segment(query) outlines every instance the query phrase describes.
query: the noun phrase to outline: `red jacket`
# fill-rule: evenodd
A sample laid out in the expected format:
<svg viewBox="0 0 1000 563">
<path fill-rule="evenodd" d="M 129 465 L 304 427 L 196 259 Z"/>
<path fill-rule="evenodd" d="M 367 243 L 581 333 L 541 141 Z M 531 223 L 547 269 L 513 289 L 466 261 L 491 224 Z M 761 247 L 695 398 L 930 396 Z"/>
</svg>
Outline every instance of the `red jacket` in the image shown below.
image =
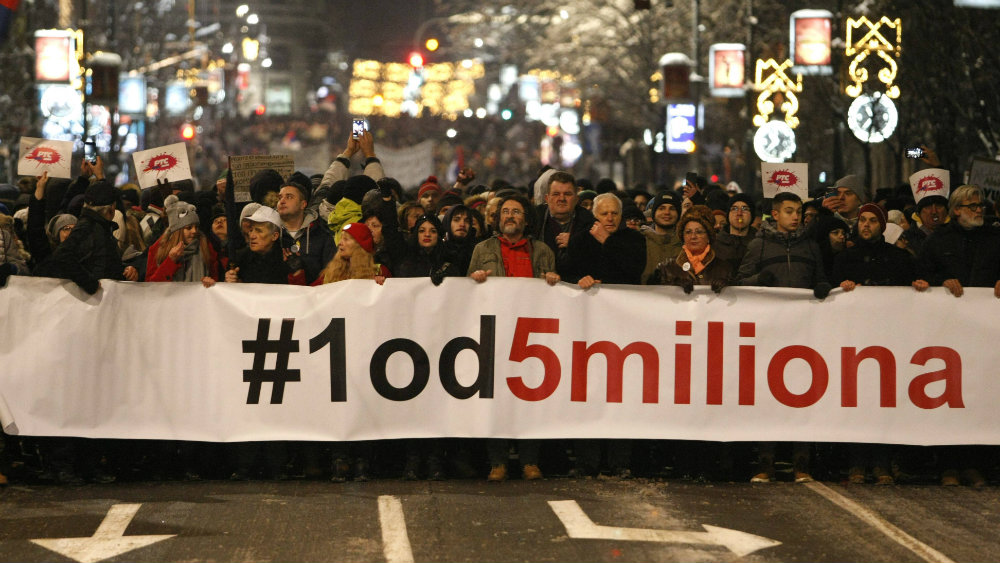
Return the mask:
<svg viewBox="0 0 1000 563">
<path fill-rule="evenodd" d="M 161 237 L 150 246 L 148 250 L 146 276 L 144 281 L 151 282 L 163 282 L 176 281 L 172 278 L 181 268 L 180 264 L 172 260 L 168 255 L 160 265 L 156 265 L 156 257 L 158 250 L 163 238 Z M 209 253 L 208 260 L 208 276 L 219 282 L 219 263 L 217 254 L 210 243 L 208 246 Z"/>
</svg>

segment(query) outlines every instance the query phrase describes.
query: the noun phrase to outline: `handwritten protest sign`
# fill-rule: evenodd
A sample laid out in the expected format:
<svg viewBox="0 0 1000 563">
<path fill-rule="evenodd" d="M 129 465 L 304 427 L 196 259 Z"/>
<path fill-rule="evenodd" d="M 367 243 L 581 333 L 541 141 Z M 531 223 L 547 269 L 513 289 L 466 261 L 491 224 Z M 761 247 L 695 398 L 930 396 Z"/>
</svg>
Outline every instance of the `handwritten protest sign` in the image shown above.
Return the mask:
<svg viewBox="0 0 1000 563">
<path fill-rule="evenodd" d="M 251 180 L 256 173 L 268 169 L 274 169 L 285 179 L 295 171 L 294 157 L 290 155 L 243 155 L 243 156 L 229 156 L 229 166 L 233 176 L 234 188 L 234 201 L 239 202 L 247 202 L 251 201 L 249 188 Z"/>
</svg>

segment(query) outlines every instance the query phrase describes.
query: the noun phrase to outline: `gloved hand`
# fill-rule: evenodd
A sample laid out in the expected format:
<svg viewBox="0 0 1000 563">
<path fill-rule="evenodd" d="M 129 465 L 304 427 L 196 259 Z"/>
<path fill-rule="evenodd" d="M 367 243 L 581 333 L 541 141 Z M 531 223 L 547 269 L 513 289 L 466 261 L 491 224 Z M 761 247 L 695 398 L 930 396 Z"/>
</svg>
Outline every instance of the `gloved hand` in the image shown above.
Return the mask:
<svg viewBox="0 0 1000 563">
<path fill-rule="evenodd" d="M 439 269 L 431 271 L 430 276 L 433 285 L 438 286 L 442 283 L 445 276 L 446 271 L 450 265 L 450 263 L 446 263 L 439 268 Z"/>
<path fill-rule="evenodd" d="M 711 287 L 712 291 L 718 294 L 721 293 L 722 289 L 729 285 L 725 279 L 716 279 L 711 282 Z"/>
<path fill-rule="evenodd" d="M 826 282 L 818 282 L 814 288 L 814 296 L 818 299 L 822 300 L 826 298 L 830 292 L 832 288 L 830 284 Z"/>
<path fill-rule="evenodd" d="M 683 290 L 687 294 L 692 293 L 695 285 L 693 280 L 689 277 L 685 276 L 679 280 L 678 284 Z"/>
<path fill-rule="evenodd" d="M 769 270 L 763 270 L 757 275 L 759 285 L 767 287 L 770 287 L 775 285 L 777 281 L 775 274 Z"/>
<path fill-rule="evenodd" d="M 0 287 L 5 286 L 7 281 L 8 277 L 17 273 L 17 267 L 9 263 L 0 264 Z"/>
<path fill-rule="evenodd" d="M 296 272 L 300 270 L 304 269 L 304 263 L 300 255 L 296 254 L 290 254 L 286 260 L 286 264 L 288 267 L 290 272 Z"/>
</svg>

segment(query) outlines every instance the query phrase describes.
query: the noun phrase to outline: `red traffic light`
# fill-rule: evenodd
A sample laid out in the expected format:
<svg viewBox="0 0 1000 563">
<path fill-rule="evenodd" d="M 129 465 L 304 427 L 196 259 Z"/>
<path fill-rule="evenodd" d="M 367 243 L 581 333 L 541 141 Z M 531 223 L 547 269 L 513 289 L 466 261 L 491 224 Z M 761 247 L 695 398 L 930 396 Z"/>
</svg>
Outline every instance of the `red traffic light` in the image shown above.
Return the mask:
<svg viewBox="0 0 1000 563">
<path fill-rule="evenodd" d="M 196 129 L 193 125 L 189 124 L 184 124 L 181 128 L 180 134 L 183 139 L 189 141 L 193 139 L 196 135 Z"/>
<path fill-rule="evenodd" d="M 412 52 L 409 57 L 409 64 L 414 68 L 419 68 L 423 67 L 424 61 L 423 56 L 418 52 Z"/>
</svg>

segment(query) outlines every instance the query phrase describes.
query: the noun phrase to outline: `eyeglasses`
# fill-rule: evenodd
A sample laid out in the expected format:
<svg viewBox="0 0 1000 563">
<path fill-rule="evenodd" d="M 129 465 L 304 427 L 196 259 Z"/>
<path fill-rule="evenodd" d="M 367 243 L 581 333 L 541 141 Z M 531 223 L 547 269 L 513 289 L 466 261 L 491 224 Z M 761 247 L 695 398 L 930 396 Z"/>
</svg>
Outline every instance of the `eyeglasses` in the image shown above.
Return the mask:
<svg viewBox="0 0 1000 563">
<path fill-rule="evenodd" d="M 706 235 L 707 233 L 708 232 L 702 229 L 698 229 L 700 230 L 684 230 L 683 233 L 684 236 L 699 236 Z"/>
<path fill-rule="evenodd" d="M 730 208 L 730 212 L 746 213 L 750 213 L 750 208 L 745 206 L 733 206 Z"/>
<path fill-rule="evenodd" d="M 516 217 L 524 215 L 524 211 L 517 209 L 503 209 L 499 212 L 501 216 L 512 216 Z"/>
<path fill-rule="evenodd" d="M 972 211 L 981 211 L 985 209 L 986 205 L 982 203 L 973 203 L 971 204 L 962 204 L 954 206 L 956 207 L 964 207 L 969 209 Z"/>
</svg>

